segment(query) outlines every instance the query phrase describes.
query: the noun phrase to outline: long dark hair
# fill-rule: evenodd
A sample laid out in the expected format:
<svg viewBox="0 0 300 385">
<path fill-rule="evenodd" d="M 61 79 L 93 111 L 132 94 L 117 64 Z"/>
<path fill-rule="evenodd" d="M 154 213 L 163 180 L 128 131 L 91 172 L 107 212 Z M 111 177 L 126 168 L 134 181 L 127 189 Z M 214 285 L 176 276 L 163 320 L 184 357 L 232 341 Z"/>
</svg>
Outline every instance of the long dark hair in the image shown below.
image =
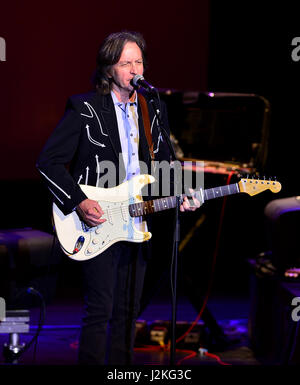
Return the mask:
<svg viewBox="0 0 300 385">
<path fill-rule="evenodd" d="M 123 31 L 119 32 L 113 33 L 106 37 L 102 43 L 99 49 L 96 62 L 97 64 L 95 73 L 93 81 L 96 88 L 101 94 L 109 94 L 111 86 L 111 81 L 107 75 L 110 67 L 118 62 L 122 53 L 124 47 L 127 42 L 132 42 L 136 43 L 141 50 L 143 59 L 144 69 L 146 66 L 146 44 L 144 39 L 142 35 L 138 32 Z"/>
</svg>

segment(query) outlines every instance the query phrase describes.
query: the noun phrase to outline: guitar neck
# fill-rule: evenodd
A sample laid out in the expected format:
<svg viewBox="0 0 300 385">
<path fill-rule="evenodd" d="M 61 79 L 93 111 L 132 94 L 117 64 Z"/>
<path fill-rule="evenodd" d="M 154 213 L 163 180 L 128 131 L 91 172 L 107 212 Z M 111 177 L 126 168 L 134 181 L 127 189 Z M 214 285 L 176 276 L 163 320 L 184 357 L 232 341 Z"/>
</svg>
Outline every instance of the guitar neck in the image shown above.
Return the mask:
<svg viewBox="0 0 300 385">
<path fill-rule="evenodd" d="M 167 197 L 136 203 L 129 205 L 129 212 L 132 217 L 136 217 L 153 213 L 177 207 L 176 206 L 176 195 Z M 239 193 L 240 191 L 239 187 L 237 183 L 234 184 L 226 185 L 208 189 L 203 190 L 203 195 L 204 201 L 221 197 L 225 196 Z M 182 200 L 185 196 L 183 193 L 181 197 Z M 196 197 L 201 192 L 196 192 Z"/>
<path fill-rule="evenodd" d="M 206 189 L 203 191 L 204 195 L 204 200 L 208 200 L 229 195 L 231 195 L 239 193 L 240 191 L 239 187 L 237 183 L 233 184 L 231 184 L 217 187 L 208 189 Z"/>
</svg>

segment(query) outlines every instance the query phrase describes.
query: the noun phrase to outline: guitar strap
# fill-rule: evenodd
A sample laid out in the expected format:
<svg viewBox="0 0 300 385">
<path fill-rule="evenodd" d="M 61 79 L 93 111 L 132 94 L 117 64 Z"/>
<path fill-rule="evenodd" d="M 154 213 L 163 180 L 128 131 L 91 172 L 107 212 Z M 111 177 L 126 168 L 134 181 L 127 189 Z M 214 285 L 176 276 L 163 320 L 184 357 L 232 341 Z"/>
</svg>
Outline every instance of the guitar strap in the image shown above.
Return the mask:
<svg viewBox="0 0 300 385">
<path fill-rule="evenodd" d="M 153 144 L 151 130 L 149 115 L 148 106 L 145 98 L 142 94 L 138 93 L 138 99 L 141 107 L 143 123 L 148 144 L 150 155 L 153 162 L 155 157 L 154 155 L 153 148 Z"/>
</svg>

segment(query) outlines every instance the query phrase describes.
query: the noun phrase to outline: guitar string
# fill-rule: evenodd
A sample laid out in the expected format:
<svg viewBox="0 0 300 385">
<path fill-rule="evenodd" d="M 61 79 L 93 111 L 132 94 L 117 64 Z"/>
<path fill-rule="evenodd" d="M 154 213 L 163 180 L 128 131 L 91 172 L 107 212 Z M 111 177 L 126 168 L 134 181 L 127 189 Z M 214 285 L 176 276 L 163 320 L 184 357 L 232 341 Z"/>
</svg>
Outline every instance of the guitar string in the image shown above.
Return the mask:
<svg viewBox="0 0 300 385">
<path fill-rule="evenodd" d="M 163 211 L 169 209 L 174 208 L 173 204 L 176 197 L 171 196 L 173 197 L 161 198 L 150 201 L 145 201 L 133 203 L 130 204 L 122 207 L 123 206 L 115 207 L 117 208 L 105 209 L 103 210 L 105 217 L 106 215 L 109 221 L 109 216 L 112 214 L 121 212 L 122 214 L 122 209 L 125 210 L 124 215 L 128 213 L 130 217 L 137 217 L 153 213 L 157 211 Z M 140 214 L 131 216 L 129 207 L 136 205 L 138 206 L 134 209 L 131 211 L 134 212 L 136 211 Z M 169 204 L 170 203 L 173 205 L 169 206 Z M 153 204 L 152 204 L 149 202 L 153 202 Z M 100 217 L 103 218 L 103 215 Z M 96 227 L 98 226 L 94 226 L 92 227 Z"/>
<path fill-rule="evenodd" d="M 108 215 L 110 214 L 108 213 L 116 213 L 121 211 L 119 210 L 125 209 L 125 210 L 131 206 L 138 205 L 136 206 L 141 206 L 142 211 L 153 208 L 155 210 L 154 211 L 158 208 L 154 205 L 158 206 L 159 211 L 165 210 L 161 208 L 161 206 L 165 206 L 167 203 L 167 207 L 164 208 L 166 209 L 170 209 L 175 207 L 173 205 L 169 207 L 169 203 L 173 204 L 174 202 L 175 204 L 175 196 L 171 196 L 171 197 L 162 198 L 154 199 L 156 200 L 137 202 L 135 203 L 131 203 L 125 206 L 121 206 L 114 208 L 106 209 L 102 211 Z M 208 195 L 218 188 L 212 188 L 214 189 L 209 189 L 204 192 L 208 199 Z M 224 191 L 221 191 L 222 193 L 223 194 L 219 197 L 227 195 Z M 182 194 L 181 197 L 186 196 L 185 194 Z M 233 192 L 229 191 L 229 195 Z M 149 203 L 153 201 L 153 204 Z M 138 207 L 135 209 L 138 210 Z M 151 205 L 149 208 L 149 204 Z"/>
<path fill-rule="evenodd" d="M 156 211 L 161 211 L 173 208 L 175 207 L 173 205 L 169 207 L 169 203 L 173 204 L 176 197 L 174 196 L 170 196 L 172 197 L 160 198 L 154 200 L 138 202 L 129 204 L 124 207 L 121 206 L 114 208 L 102 210 L 108 217 L 111 213 L 113 214 L 122 211 L 122 209 L 126 209 L 124 214 L 127 214 L 127 209 L 128 207 L 128 212 L 131 217 L 129 207 L 132 206 L 137 205 L 136 209 L 131 212 L 137 211 L 140 212 L 140 215 L 135 215 L 132 217 L 144 216 L 142 215 L 150 214 Z M 212 193 L 215 198 L 214 192 L 219 190 L 222 194 L 219 197 L 225 196 L 234 193 L 229 190 L 228 194 L 224 191 L 222 191 L 222 187 L 226 187 L 224 186 L 204 190 L 204 194 L 206 195 L 207 199 L 209 199 L 208 195 Z M 167 204 L 167 207 L 161 208 L 161 204 L 163 206 Z M 149 202 L 153 202 L 149 208 Z M 149 209 L 149 212 L 144 211 Z M 237 186 L 234 184 L 230 186 Z M 157 203 L 158 207 L 154 205 Z M 181 196 L 185 196 L 183 193 Z M 141 207 L 139 210 L 139 205 Z"/>
</svg>

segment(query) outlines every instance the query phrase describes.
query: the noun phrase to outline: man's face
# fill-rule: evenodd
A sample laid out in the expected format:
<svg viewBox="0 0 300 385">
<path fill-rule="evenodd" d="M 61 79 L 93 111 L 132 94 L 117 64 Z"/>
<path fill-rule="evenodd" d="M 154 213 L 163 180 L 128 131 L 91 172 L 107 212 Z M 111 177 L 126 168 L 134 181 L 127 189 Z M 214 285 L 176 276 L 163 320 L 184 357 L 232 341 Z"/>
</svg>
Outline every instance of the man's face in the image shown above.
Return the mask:
<svg viewBox="0 0 300 385">
<path fill-rule="evenodd" d="M 144 68 L 143 63 L 142 53 L 140 49 L 136 43 L 132 42 L 127 42 L 124 47 L 118 63 L 112 66 L 109 73 L 113 80 L 112 89 L 118 92 L 126 92 L 131 93 L 134 89 L 130 82 L 136 74 L 143 75 Z"/>
</svg>

